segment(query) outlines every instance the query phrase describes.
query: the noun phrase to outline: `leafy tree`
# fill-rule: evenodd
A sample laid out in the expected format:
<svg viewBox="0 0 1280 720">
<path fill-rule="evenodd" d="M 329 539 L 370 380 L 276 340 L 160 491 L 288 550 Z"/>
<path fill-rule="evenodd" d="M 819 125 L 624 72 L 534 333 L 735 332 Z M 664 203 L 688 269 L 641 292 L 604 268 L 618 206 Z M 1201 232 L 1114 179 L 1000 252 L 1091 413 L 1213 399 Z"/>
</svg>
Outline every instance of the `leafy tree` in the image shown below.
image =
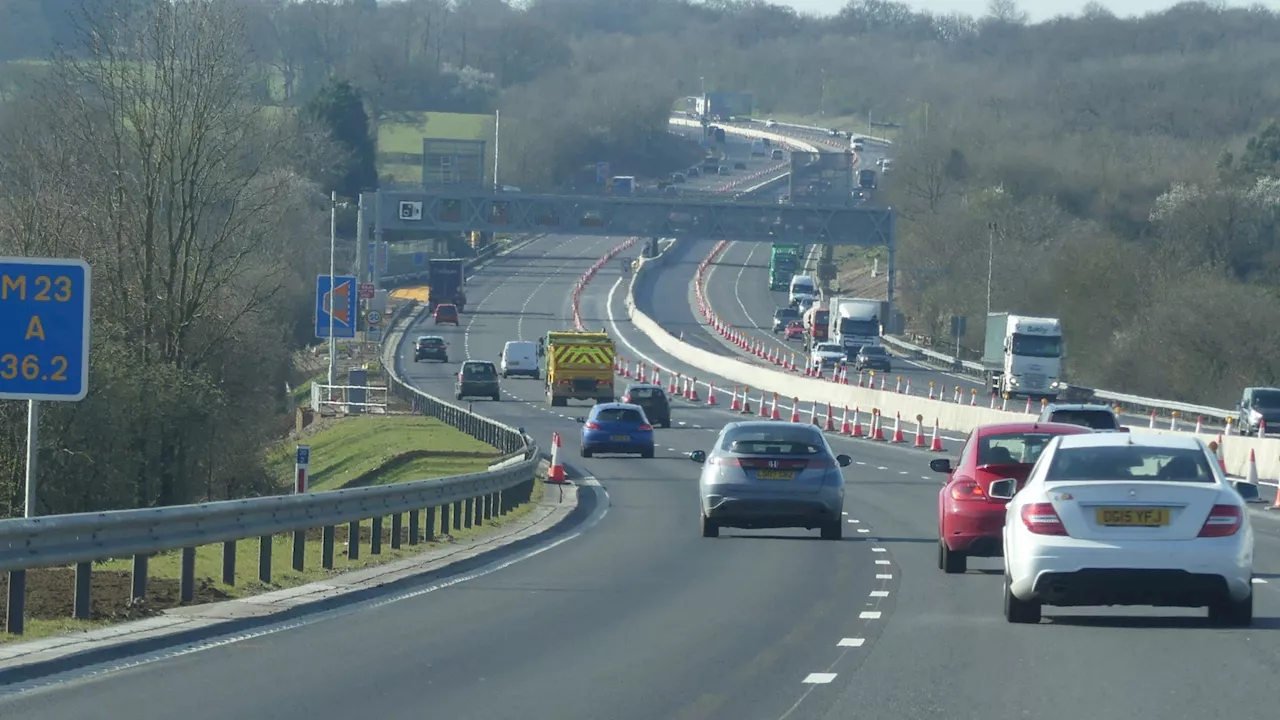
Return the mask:
<svg viewBox="0 0 1280 720">
<path fill-rule="evenodd" d="M 336 175 L 325 187 L 337 191 L 339 195 L 349 198 L 357 197 L 360 192 L 377 189 L 378 182 L 376 163 L 376 147 L 369 126 L 369 121 L 360 92 L 347 81 L 330 81 L 305 106 L 303 114 L 328 131 L 331 139 L 346 152 L 345 162 L 341 163 Z"/>
</svg>

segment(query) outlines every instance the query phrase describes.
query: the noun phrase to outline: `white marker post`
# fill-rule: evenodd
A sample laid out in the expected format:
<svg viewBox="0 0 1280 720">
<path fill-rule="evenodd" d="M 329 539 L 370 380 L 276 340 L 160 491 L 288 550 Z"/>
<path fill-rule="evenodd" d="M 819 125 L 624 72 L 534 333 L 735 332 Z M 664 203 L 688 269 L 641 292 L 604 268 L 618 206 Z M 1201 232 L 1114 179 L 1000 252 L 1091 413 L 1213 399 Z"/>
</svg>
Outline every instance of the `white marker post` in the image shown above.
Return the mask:
<svg viewBox="0 0 1280 720">
<path fill-rule="evenodd" d="M 310 451 L 309 445 L 298 445 L 296 450 L 295 477 L 295 483 L 294 494 L 303 494 L 308 492 L 308 485 L 309 479 L 308 475 Z"/>
</svg>

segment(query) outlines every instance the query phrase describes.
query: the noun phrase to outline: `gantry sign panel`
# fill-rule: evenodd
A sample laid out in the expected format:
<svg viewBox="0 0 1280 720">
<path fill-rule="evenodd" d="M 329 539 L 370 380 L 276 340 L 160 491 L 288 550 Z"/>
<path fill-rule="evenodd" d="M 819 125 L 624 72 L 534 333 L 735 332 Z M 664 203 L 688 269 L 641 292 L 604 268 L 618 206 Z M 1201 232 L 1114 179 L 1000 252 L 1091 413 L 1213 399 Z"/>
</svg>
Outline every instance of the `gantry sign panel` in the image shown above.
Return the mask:
<svg viewBox="0 0 1280 720">
<path fill-rule="evenodd" d="M 812 206 L 797 207 L 770 202 L 698 201 L 664 198 L 630 198 L 502 193 L 436 188 L 415 192 L 378 192 L 377 218 L 380 230 L 404 230 L 428 232 L 482 232 L 573 234 L 602 236 L 679 237 L 691 239 L 811 243 L 869 246 L 892 245 L 894 210 L 887 208 Z"/>
</svg>

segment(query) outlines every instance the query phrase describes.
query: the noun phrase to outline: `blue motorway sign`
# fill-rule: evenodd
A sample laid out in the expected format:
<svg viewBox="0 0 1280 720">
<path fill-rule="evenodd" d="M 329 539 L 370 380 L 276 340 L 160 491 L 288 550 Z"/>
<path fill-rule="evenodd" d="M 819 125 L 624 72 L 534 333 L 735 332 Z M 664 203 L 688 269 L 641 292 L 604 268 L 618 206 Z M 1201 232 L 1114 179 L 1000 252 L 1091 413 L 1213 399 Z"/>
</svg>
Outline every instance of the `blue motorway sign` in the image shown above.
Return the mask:
<svg viewBox="0 0 1280 720">
<path fill-rule="evenodd" d="M 91 305 L 91 270 L 85 261 L 77 259 L 0 257 L 0 399 L 77 401 L 86 397 L 88 384 Z"/>
<path fill-rule="evenodd" d="M 335 276 L 321 275 L 317 277 L 316 290 L 315 337 L 328 339 L 332 317 L 333 338 L 354 338 L 356 333 L 358 298 L 358 290 L 355 276 Z"/>
<path fill-rule="evenodd" d="M 309 465 L 310 447 L 306 445 L 298 445 L 296 449 L 296 465 L 306 466 Z"/>
</svg>

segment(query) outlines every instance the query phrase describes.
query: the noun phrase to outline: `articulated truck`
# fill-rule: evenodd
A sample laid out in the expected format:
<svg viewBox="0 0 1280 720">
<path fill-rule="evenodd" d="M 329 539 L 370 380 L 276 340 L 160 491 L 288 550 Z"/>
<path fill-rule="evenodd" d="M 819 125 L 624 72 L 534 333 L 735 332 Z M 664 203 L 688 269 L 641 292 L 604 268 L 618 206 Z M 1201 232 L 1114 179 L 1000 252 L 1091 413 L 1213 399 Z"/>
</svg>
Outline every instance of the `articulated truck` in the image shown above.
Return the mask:
<svg viewBox="0 0 1280 720">
<path fill-rule="evenodd" d="M 464 312 L 467 300 L 464 288 L 465 280 L 465 261 L 461 259 L 429 259 L 428 264 L 428 300 L 429 312 L 433 312 L 438 305 L 453 303 L 460 312 Z"/>
<path fill-rule="evenodd" d="M 887 301 L 861 298 L 836 297 L 830 301 L 830 341 L 841 345 L 849 359 L 852 360 L 858 349 L 863 346 L 881 344 L 882 321 L 887 315 Z"/>
<path fill-rule="evenodd" d="M 1005 313 L 990 313 L 987 318 L 983 359 L 984 378 L 993 393 L 1004 396 L 1054 400 L 1068 388 L 1062 377 L 1063 340 L 1060 320 L 1056 318 L 1031 317 Z"/>
<path fill-rule="evenodd" d="M 784 290 L 789 289 L 791 279 L 799 269 L 801 254 L 801 246 L 796 244 L 789 244 L 773 243 L 771 249 L 769 276 L 769 290 Z"/>
</svg>

